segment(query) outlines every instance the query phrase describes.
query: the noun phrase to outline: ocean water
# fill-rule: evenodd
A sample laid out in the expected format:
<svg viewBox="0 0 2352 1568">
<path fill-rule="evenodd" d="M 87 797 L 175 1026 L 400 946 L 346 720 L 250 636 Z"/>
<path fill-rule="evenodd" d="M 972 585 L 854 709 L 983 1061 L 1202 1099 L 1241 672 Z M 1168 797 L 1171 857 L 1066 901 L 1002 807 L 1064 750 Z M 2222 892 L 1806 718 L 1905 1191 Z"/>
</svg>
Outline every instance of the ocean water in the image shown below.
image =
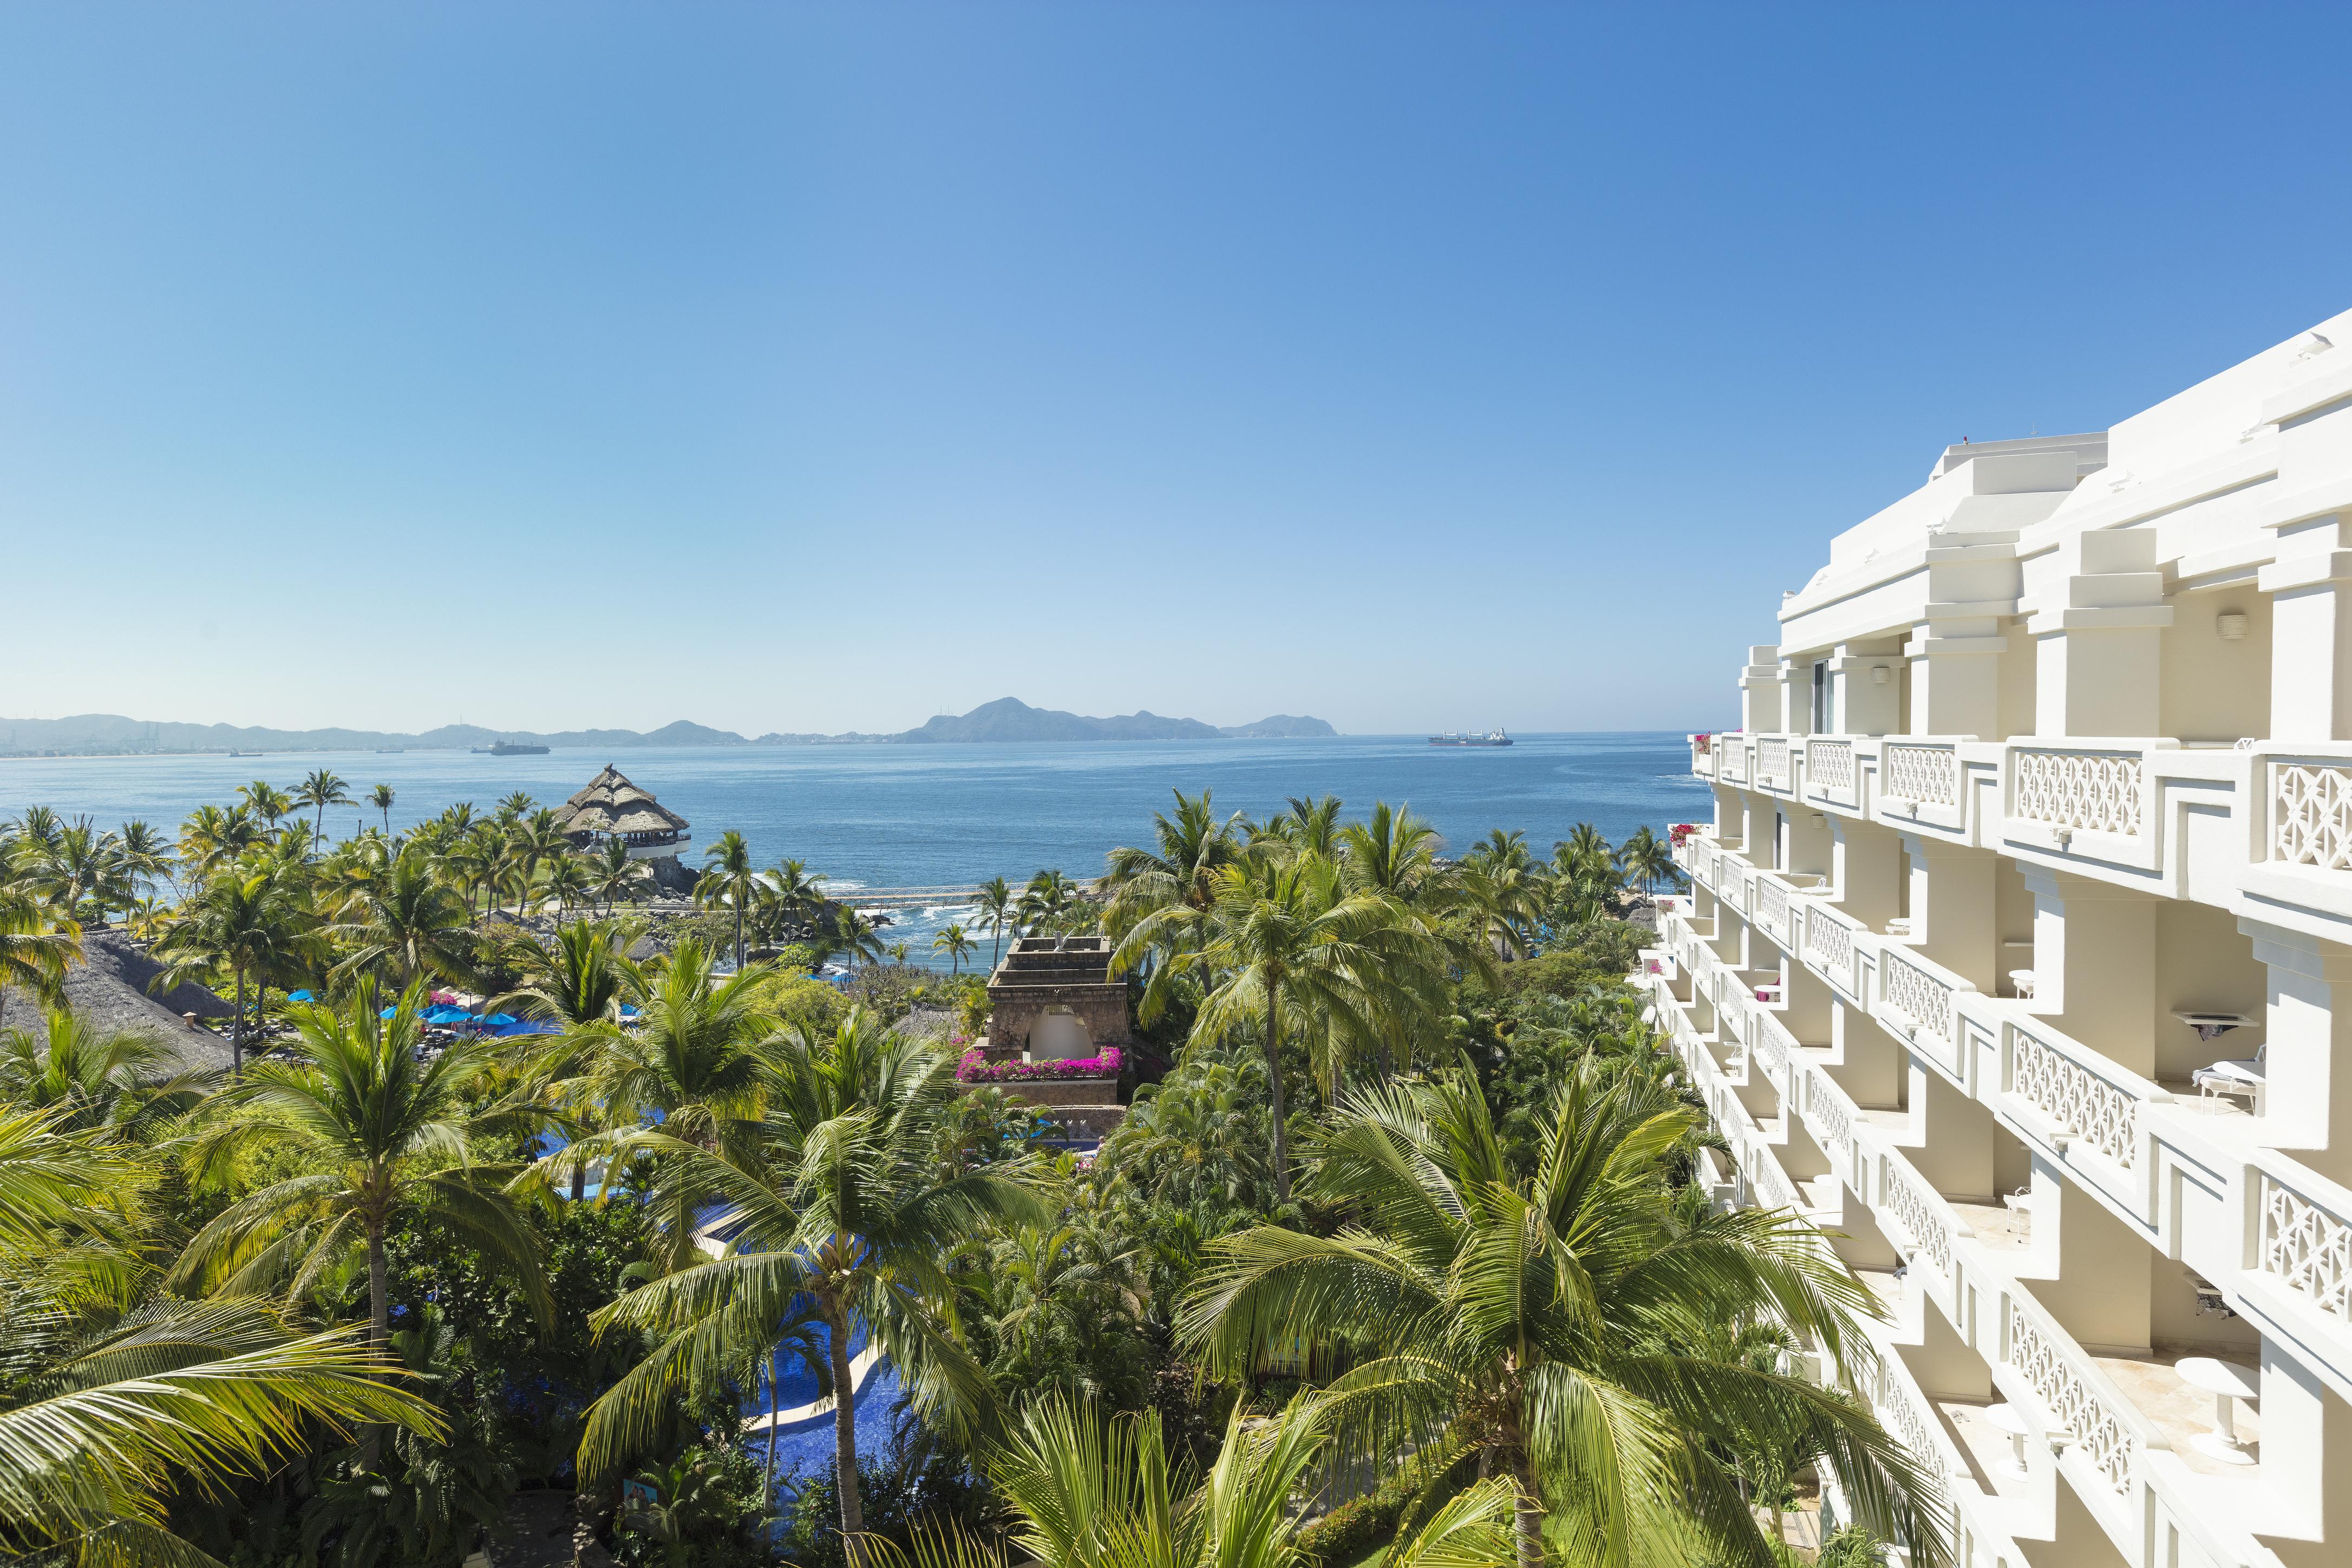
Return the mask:
<svg viewBox="0 0 2352 1568">
<path fill-rule="evenodd" d="M 1689 773 L 1687 748 L 1679 733 L 1523 735 L 1509 748 L 1433 748 L 1421 736 L 1302 740 L 955 745 L 828 744 L 735 748 L 648 748 L 605 753 L 561 749 L 543 756 L 495 757 L 454 752 L 278 753 L 264 757 L 189 756 L 0 760 L 0 818 L 36 804 L 111 826 L 134 817 L 172 829 L 199 803 L 232 800 L 237 786 L 259 776 L 289 791 L 312 768 L 331 768 L 358 797 L 379 782 L 394 786 L 395 830 L 467 800 L 482 814 L 516 789 L 552 805 L 582 788 L 608 760 L 692 824 L 694 852 L 730 827 L 740 831 L 764 864 L 792 855 L 828 876 L 832 889 L 969 885 L 1000 874 L 1017 883 L 1050 866 L 1078 879 L 1097 876 L 1112 847 L 1149 841 L 1152 813 L 1173 808 L 1171 790 L 1211 791 L 1218 812 L 1269 816 L 1292 796 L 1339 795 L 1353 815 L 1381 800 L 1412 808 L 1459 851 L 1496 827 L 1523 830 L 1539 856 L 1584 820 L 1616 842 L 1643 824 L 1658 830 L 1706 811 L 1706 787 Z M 931 934 L 962 918 L 986 952 L 990 938 L 965 910 L 944 904 L 896 913 L 887 938 L 909 940 L 927 962 Z M 382 820 L 373 809 L 330 807 L 326 826 L 334 837 Z"/>
</svg>

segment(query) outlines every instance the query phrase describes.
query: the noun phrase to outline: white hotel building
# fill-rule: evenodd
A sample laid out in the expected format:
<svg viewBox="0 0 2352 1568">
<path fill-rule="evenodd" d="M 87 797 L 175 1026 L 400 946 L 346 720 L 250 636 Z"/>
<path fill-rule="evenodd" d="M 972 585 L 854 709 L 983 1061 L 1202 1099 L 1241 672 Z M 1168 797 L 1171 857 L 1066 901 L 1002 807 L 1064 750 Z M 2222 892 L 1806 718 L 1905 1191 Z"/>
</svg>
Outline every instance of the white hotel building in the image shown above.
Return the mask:
<svg viewBox="0 0 2352 1568">
<path fill-rule="evenodd" d="M 1715 811 L 1680 851 L 1694 889 L 1664 920 L 1652 984 L 1662 1016 L 1738 1157 L 1716 1174 L 1723 1199 L 1803 1210 L 1894 1310 L 1872 1398 L 1885 1423 L 1948 1479 L 1961 1562 L 1969 1566 L 2257 1564 L 2352 1568 L 2352 311 L 2098 434 L 1952 447 L 1921 488 L 1833 538 L 1827 564 L 1780 607 L 1780 644 L 1753 648 L 1740 678 L 1741 731 L 1691 742 Z"/>
</svg>

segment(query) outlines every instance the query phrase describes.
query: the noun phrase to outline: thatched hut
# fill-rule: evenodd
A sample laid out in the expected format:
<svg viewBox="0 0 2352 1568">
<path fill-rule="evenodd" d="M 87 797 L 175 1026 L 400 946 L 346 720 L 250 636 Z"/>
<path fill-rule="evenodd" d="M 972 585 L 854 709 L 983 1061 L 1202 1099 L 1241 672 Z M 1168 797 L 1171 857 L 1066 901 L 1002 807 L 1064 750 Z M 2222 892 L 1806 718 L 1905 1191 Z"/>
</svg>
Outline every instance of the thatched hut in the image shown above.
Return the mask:
<svg viewBox="0 0 2352 1568">
<path fill-rule="evenodd" d="M 608 764 L 593 780 L 554 812 L 555 824 L 576 847 L 585 851 L 615 838 L 625 845 L 631 857 L 650 862 L 657 883 L 668 888 L 686 876 L 677 865 L 680 847 L 688 842 L 690 824 Z"/>
</svg>

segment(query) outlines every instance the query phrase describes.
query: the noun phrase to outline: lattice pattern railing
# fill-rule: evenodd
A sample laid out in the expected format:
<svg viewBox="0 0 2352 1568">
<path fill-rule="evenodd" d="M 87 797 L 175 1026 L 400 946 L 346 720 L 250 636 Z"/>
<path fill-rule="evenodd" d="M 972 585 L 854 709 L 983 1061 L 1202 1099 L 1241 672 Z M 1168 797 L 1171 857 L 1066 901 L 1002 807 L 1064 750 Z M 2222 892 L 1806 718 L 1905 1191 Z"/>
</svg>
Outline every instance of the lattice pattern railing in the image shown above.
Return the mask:
<svg viewBox="0 0 2352 1568">
<path fill-rule="evenodd" d="M 1952 1037 L 1953 987 L 1902 957 L 1897 951 L 1890 949 L 1884 957 L 1886 1001 L 1924 1031 L 1948 1043 Z"/>
<path fill-rule="evenodd" d="M 2129 1489 L 2133 1439 L 2126 1426 L 2067 1361 L 2055 1341 L 2044 1333 L 2011 1298 L 2006 1360 L 2021 1373 L 2063 1427 L 2075 1439 L 2113 1490 L 2121 1493 Z"/>
<path fill-rule="evenodd" d="M 1768 1022 L 1759 1017 L 1754 1029 L 1751 1047 L 1757 1058 L 1762 1062 L 1768 1071 L 1778 1072 L 1785 1069 L 1788 1058 L 1787 1043 Z"/>
<path fill-rule="evenodd" d="M 1788 890 L 1776 881 L 1759 879 L 1758 886 L 1758 922 L 1769 932 L 1784 940 L 1790 935 L 1790 906 Z"/>
<path fill-rule="evenodd" d="M 1883 793 L 1925 805 L 1953 805 L 1958 800 L 1958 757 L 1952 746 L 1887 745 L 1884 751 Z"/>
<path fill-rule="evenodd" d="M 1717 857 L 1712 847 L 1695 837 L 1686 841 L 1687 864 L 1694 879 L 1711 888 L 1717 880 Z"/>
<path fill-rule="evenodd" d="M 2262 1176 L 2261 1272 L 2277 1277 L 2286 1287 L 2310 1299 L 2321 1310 L 2343 1321 L 2352 1322 L 2352 1224 L 2315 1205 L 2265 1173 Z"/>
<path fill-rule="evenodd" d="M 1809 1080 L 1808 1105 L 1813 1119 L 1826 1136 L 1827 1146 L 1842 1151 L 1850 1145 L 1852 1134 L 1852 1117 L 1848 1106 L 1831 1090 L 1827 1079 L 1817 1073 Z"/>
<path fill-rule="evenodd" d="M 1885 1206 L 1890 1209 L 1914 1243 L 1931 1259 L 1939 1273 L 1949 1279 L 1952 1267 L 1952 1237 L 1937 1204 L 1931 1200 L 1902 1164 L 1891 1158 L 1882 1161 L 1882 1185 Z"/>
<path fill-rule="evenodd" d="M 1852 787 L 1853 749 L 1850 742 L 1815 740 L 1809 742 L 1806 751 L 1808 775 L 1811 784 L 1842 791 Z"/>
<path fill-rule="evenodd" d="M 2011 1089 L 2064 1131 L 2086 1140 L 2111 1160 L 2126 1168 L 2134 1165 L 2137 1141 L 2137 1100 L 2125 1089 L 2105 1079 L 2021 1028 L 2012 1027 Z"/>
<path fill-rule="evenodd" d="M 2144 763 L 2140 755 L 2020 749 L 2013 753 L 2012 815 L 2023 819 L 2067 828 L 2136 837 L 2141 830 Z"/>
<path fill-rule="evenodd" d="M 1712 775 L 1716 771 L 1716 755 L 1710 741 L 1693 741 L 1692 745 L 1692 772 L 1702 776 Z"/>
<path fill-rule="evenodd" d="M 2280 763 L 2273 766 L 2273 853 L 2280 861 L 2332 869 L 2352 869 L 2352 769 L 2309 763 Z"/>
<path fill-rule="evenodd" d="M 1941 1466 L 1930 1436 L 1930 1418 L 1919 1408 L 1912 1394 L 1893 1370 L 1890 1357 L 1882 1357 L 1879 1363 L 1879 1395 L 1875 1402 L 1882 1415 L 1883 1422 L 1909 1447 L 1916 1458 L 1928 1465 L 1931 1475 L 1940 1473 Z"/>
<path fill-rule="evenodd" d="M 1850 984 L 1853 947 L 1852 930 L 1843 922 L 1829 915 L 1822 906 L 1816 904 L 1809 908 L 1806 924 L 1806 945 L 1822 966 L 1837 974 Z"/>
<path fill-rule="evenodd" d="M 1767 738 L 1759 742 L 1758 759 L 1759 782 L 1783 788 L 1787 787 L 1790 774 L 1790 744 L 1786 738 Z"/>
</svg>

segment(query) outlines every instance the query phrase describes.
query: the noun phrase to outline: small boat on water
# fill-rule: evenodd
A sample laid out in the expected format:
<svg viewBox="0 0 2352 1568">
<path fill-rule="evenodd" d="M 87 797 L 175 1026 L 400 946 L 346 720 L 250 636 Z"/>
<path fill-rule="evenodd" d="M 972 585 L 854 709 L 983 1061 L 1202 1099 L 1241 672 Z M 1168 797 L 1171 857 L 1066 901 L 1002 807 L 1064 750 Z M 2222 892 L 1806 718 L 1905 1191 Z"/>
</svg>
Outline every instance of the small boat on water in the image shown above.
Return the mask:
<svg viewBox="0 0 2352 1568">
<path fill-rule="evenodd" d="M 472 754 L 487 754 L 496 756 L 531 755 L 548 754 L 551 749 L 544 745 L 509 742 L 501 739 L 488 747 L 475 747 L 470 749 Z"/>
<path fill-rule="evenodd" d="M 1514 743 L 1502 728 L 1496 727 L 1482 735 L 1465 732 L 1447 731 L 1428 736 L 1428 743 L 1433 746 L 1461 747 L 1507 747 Z"/>
</svg>

